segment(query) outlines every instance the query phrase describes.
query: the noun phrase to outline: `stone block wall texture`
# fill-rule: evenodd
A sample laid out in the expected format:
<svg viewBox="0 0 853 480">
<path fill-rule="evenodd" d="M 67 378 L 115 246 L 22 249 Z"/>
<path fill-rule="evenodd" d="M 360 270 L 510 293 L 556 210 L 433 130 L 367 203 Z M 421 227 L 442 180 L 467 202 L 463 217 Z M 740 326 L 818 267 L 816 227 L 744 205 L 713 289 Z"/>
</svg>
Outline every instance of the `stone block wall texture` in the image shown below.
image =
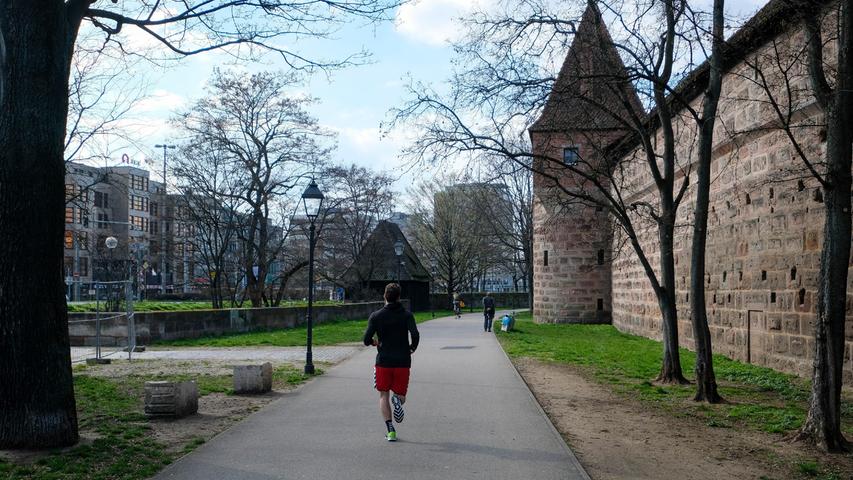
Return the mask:
<svg viewBox="0 0 853 480">
<path fill-rule="evenodd" d="M 714 351 L 735 359 L 807 377 L 811 374 L 814 347 L 813 330 L 824 212 L 820 187 L 805 170 L 785 133 L 774 127 L 775 118 L 753 67 L 743 62 L 731 68 L 724 77 L 719 119 L 716 126 L 707 248 L 706 298 Z M 550 220 L 540 213 L 540 226 L 549 225 L 553 232 L 537 229 L 535 240 L 536 257 L 534 313 L 545 321 L 560 321 L 561 312 L 570 312 L 584 295 L 573 295 L 572 279 L 560 279 L 577 271 L 542 267 L 542 252 L 549 249 L 549 263 L 559 265 L 584 256 L 576 241 L 589 225 L 567 216 Z M 610 248 L 612 259 L 609 281 L 612 294 L 612 323 L 618 330 L 660 340 L 661 336 L 661 313 L 647 278 L 634 251 L 616 233 Z M 675 252 L 680 341 L 684 347 L 693 348 L 689 306 L 690 254 L 695 193 L 691 187 L 678 211 Z M 822 120 L 809 93 L 805 68 L 798 66 L 791 70 L 792 98 L 788 98 L 778 82 L 769 84 L 774 95 L 797 112 L 804 125 L 811 123 L 819 126 L 797 128 L 796 136 L 808 157 L 819 163 L 824 156 L 824 136 L 819 125 Z M 637 150 L 622 158 L 625 176 L 615 182 L 625 186 L 626 203 L 642 201 L 657 205 L 657 192 Z M 793 28 L 748 55 L 751 63 L 769 62 L 777 50 L 784 55 L 794 46 L 805 44 L 801 32 Z M 683 111 L 684 119 L 676 124 L 677 153 L 681 170 L 690 172 L 690 162 L 695 160 L 696 130 Z M 639 216 L 632 218 L 639 227 L 640 241 L 653 266 L 658 269 L 657 229 Z M 847 319 L 844 383 L 853 384 L 853 317 Z M 834 46 L 828 45 L 827 58 L 834 58 Z M 853 307 L 853 295 L 848 294 L 847 303 Z M 853 293 L 853 275 L 847 289 Z M 700 109 L 700 100 L 695 100 L 692 107 Z"/>
<path fill-rule="evenodd" d="M 607 212 L 602 208 L 562 194 L 561 189 L 580 190 L 584 187 L 575 179 L 560 171 L 562 167 L 542 165 L 540 171 L 554 170 L 554 177 L 560 176 L 560 183 L 543 175 L 534 175 L 534 237 L 533 248 L 534 282 L 533 313 L 537 321 L 553 323 L 610 323 L 612 307 L 611 278 L 611 224 Z M 600 151 L 601 143 L 608 143 L 621 135 L 615 132 L 597 133 L 594 141 L 584 134 L 534 132 L 530 134 L 536 155 L 553 159 L 561 159 L 564 147 L 577 147 L 580 155 L 588 159 Z"/>
<path fill-rule="evenodd" d="M 291 328 L 305 324 L 307 307 L 279 307 L 277 308 L 233 309 L 166 312 L 138 312 L 134 315 L 137 335 L 137 345 L 147 345 L 160 340 L 174 340 L 252 331 Z M 365 320 L 374 311 L 382 307 L 385 302 L 367 302 L 336 305 L 314 306 L 313 321 L 314 325 L 337 320 Z M 69 313 L 69 334 L 72 346 L 95 346 L 95 313 Z M 127 345 L 127 321 L 125 316 L 102 322 L 101 331 L 101 345 L 107 347 Z M 110 316 L 116 315 L 107 313 L 101 315 Z"/>
<path fill-rule="evenodd" d="M 714 351 L 735 359 L 807 377 L 811 375 L 814 348 L 813 331 L 824 213 L 821 191 L 816 181 L 805 172 L 785 133 L 770 127 L 775 119 L 767 104 L 766 93 L 755 83 L 753 69 L 743 62 L 725 74 L 715 141 L 707 244 L 706 299 Z M 621 331 L 661 339 L 661 315 L 654 295 L 634 252 L 624 249 L 615 255 L 613 266 L 613 324 Z M 689 302 L 691 227 L 696 192 L 690 189 L 679 211 L 675 250 L 680 341 L 687 348 L 693 349 Z M 796 135 L 809 158 L 820 163 L 825 147 L 819 127 L 800 128 Z M 657 202 L 646 170 L 639 166 L 633 175 L 637 186 L 630 201 Z M 853 318 L 847 318 L 844 382 L 853 384 Z M 800 95 L 795 106 L 805 123 L 821 124 L 821 119 L 810 97 Z M 688 151 L 696 138 L 693 126 L 685 120 L 678 135 L 680 158 L 693 160 Z M 641 242 L 646 250 L 656 256 L 656 229 L 647 224 Z M 793 69 L 793 83 L 805 88 L 805 70 Z M 773 56 L 769 44 L 758 50 L 752 60 Z M 786 41 L 803 44 L 802 33 L 787 32 Z M 776 98 L 788 98 L 772 83 L 771 90 Z M 853 296 L 848 295 L 848 305 L 853 304 Z"/>
</svg>

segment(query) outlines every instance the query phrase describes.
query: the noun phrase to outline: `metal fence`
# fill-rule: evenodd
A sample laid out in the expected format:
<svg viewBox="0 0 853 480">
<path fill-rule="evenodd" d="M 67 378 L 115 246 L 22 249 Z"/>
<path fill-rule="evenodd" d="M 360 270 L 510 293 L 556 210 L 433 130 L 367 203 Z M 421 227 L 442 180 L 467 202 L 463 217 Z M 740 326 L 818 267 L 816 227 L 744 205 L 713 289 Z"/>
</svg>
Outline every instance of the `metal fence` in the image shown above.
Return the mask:
<svg viewBox="0 0 853 480">
<path fill-rule="evenodd" d="M 106 363 L 108 358 L 126 351 L 128 360 L 132 360 L 132 356 L 137 345 L 136 340 L 136 332 L 134 316 L 134 293 L 132 280 L 117 281 L 93 282 L 96 303 L 95 318 L 69 321 L 69 324 L 80 324 L 85 323 L 94 324 L 95 336 L 94 346 L 95 350 L 93 358 L 79 360 L 73 363 L 80 363 L 92 360 L 96 363 Z M 124 342 L 112 342 L 114 345 L 104 346 L 102 339 L 102 328 L 105 323 L 112 325 L 126 323 L 126 337 Z M 120 298 L 124 298 L 124 312 L 106 311 L 112 309 L 107 306 L 120 304 Z"/>
</svg>

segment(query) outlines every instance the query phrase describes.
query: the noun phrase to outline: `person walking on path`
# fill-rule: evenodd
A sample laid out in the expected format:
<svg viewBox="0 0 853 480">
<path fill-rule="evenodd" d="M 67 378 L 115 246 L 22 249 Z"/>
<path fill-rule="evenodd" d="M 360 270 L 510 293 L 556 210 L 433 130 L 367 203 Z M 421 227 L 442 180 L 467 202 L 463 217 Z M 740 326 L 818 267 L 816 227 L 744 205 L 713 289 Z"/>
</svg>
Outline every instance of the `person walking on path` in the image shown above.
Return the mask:
<svg viewBox="0 0 853 480">
<path fill-rule="evenodd" d="M 390 283 L 385 288 L 384 297 L 386 304 L 383 308 L 372 313 L 369 318 L 363 341 L 366 346 L 377 346 L 377 353 L 374 370 L 374 383 L 380 397 L 380 412 L 387 428 L 386 441 L 396 441 L 397 437 L 392 418 L 391 402 L 393 405 L 393 418 L 398 423 L 403 422 L 404 414 L 402 406 L 405 402 L 410 377 L 411 357 L 419 344 L 419 334 L 413 314 L 406 310 L 399 301 L 401 289 L 397 283 Z"/>
<path fill-rule="evenodd" d="M 495 313 L 495 301 L 493 297 L 487 292 L 483 298 L 484 318 L 484 331 L 491 332 L 491 330 Z"/>
<path fill-rule="evenodd" d="M 453 310 L 455 315 L 457 319 L 461 318 L 461 311 L 464 306 L 464 301 L 459 293 L 453 293 Z"/>
</svg>

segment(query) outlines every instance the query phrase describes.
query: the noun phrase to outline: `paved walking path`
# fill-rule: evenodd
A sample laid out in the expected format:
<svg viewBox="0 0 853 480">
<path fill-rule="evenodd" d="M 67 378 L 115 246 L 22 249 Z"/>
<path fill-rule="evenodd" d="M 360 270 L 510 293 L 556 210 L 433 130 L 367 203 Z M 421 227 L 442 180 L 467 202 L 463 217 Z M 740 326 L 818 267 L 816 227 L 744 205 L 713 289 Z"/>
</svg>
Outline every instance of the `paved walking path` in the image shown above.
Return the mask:
<svg viewBox="0 0 853 480">
<path fill-rule="evenodd" d="M 501 349 L 493 333 L 483 333 L 481 314 L 469 314 L 460 319 L 439 319 L 419 325 L 422 343 L 413 359 L 413 367 L 405 420 L 398 428 L 399 442 L 389 443 L 384 440 L 385 427 L 378 411 L 378 396 L 372 386 L 373 348 L 364 350 L 294 392 L 273 403 L 165 469 L 156 479 L 233 479 L 250 480 L 327 478 L 332 479 L 462 479 L 589 479 L 559 435 L 555 431 Z"/>
<path fill-rule="evenodd" d="M 148 349 L 144 352 L 134 353 L 133 359 L 204 360 L 243 361 L 303 362 L 305 361 L 305 346 L 297 347 L 230 347 L 206 348 L 184 347 L 176 349 Z M 314 361 L 320 362 L 337 363 L 346 359 L 362 349 L 360 345 L 338 345 L 334 346 L 320 346 L 312 348 Z M 95 347 L 71 347 L 71 354 L 72 362 L 78 363 L 95 356 Z M 113 347 L 104 347 L 101 355 L 116 359 L 127 359 L 127 353 Z"/>
</svg>

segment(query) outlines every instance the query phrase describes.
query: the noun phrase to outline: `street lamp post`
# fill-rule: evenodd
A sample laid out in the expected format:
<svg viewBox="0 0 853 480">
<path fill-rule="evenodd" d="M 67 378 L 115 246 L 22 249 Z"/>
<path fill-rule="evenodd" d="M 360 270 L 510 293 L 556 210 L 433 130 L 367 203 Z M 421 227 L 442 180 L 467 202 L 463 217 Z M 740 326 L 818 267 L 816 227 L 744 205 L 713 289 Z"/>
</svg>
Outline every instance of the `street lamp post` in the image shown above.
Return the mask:
<svg viewBox="0 0 853 480">
<path fill-rule="evenodd" d="M 309 253 L 308 276 L 308 302 L 306 319 L 307 333 L 307 340 L 306 363 L 304 369 L 304 373 L 313 375 L 315 371 L 312 356 L 313 301 L 314 291 L 314 259 L 315 237 L 315 222 L 318 216 L 323 202 L 324 196 L 313 179 L 302 195 L 306 215 L 310 223 L 309 232 Z"/>
<path fill-rule="evenodd" d="M 161 218 L 165 218 L 167 199 L 167 149 L 175 150 L 176 145 L 164 144 L 156 144 L 155 148 L 163 148 L 163 169 L 162 173 L 163 183 L 163 200 L 158 214 Z M 160 224 L 160 235 L 161 239 L 160 252 L 161 290 L 162 295 L 166 293 L 166 280 L 165 276 L 166 254 L 166 242 L 165 221 Z"/>
</svg>

